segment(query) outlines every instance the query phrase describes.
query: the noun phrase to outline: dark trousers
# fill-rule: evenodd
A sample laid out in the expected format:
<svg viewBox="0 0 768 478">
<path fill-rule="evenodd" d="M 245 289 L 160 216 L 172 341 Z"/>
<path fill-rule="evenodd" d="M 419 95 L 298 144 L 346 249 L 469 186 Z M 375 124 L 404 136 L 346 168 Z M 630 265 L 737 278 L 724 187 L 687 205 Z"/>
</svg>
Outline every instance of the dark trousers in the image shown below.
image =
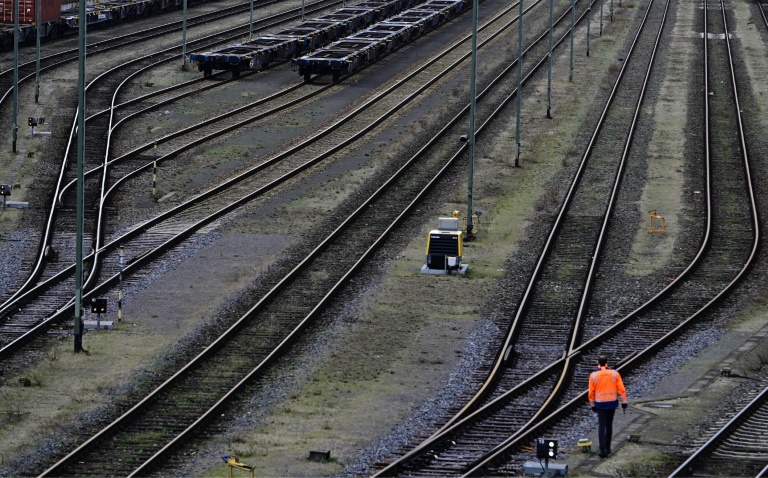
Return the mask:
<svg viewBox="0 0 768 478">
<path fill-rule="evenodd" d="M 597 408 L 598 422 L 598 434 L 600 450 L 601 453 L 610 453 L 611 451 L 612 427 L 614 416 L 616 409 L 601 409 Z"/>
</svg>

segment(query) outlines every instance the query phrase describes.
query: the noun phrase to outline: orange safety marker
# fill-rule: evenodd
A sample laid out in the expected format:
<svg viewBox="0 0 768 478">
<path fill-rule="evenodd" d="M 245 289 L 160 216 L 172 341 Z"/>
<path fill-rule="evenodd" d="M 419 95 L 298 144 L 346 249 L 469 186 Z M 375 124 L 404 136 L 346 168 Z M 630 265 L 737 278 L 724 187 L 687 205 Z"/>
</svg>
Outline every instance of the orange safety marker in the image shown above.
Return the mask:
<svg viewBox="0 0 768 478">
<path fill-rule="evenodd" d="M 665 218 L 656 214 L 656 211 L 649 211 L 650 219 L 650 226 L 649 233 L 654 234 L 665 234 Z M 656 220 L 656 224 L 660 224 L 660 228 L 654 225 L 654 220 Z"/>
</svg>

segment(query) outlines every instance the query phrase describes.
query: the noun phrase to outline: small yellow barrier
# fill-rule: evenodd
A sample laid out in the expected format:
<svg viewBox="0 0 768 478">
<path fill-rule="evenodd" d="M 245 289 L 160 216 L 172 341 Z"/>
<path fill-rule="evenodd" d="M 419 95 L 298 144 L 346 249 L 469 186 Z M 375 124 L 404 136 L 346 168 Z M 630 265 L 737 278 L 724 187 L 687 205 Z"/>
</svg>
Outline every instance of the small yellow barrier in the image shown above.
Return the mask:
<svg viewBox="0 0 768 478">
<path fill-rule="evenodd" d="M 240 462 L 237 456 L 231 456 L 225 455 L 221 457 L 227 464 L 227 478 L 233 478 L 233 469 L 238 469 L 246 471 L 249 475 L 252 478 L 254 477 L 254 467 L 245 464 Z"/>
</svg>

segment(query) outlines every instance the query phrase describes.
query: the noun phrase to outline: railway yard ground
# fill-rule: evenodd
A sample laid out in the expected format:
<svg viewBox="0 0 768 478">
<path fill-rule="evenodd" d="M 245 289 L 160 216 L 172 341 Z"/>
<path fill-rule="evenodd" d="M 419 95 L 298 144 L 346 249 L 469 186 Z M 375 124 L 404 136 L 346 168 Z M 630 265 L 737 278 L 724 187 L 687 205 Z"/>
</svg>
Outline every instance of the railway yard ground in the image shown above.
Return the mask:
<svg viewBox="0 0 768 478">
<path fill-rule="evenodd" d="M 555 56 L 552 93 L 553 119 L 545 118 L 546 77 L 542 74 L 525 93 L 523 107 L 524 134 L 520 168 L 513 168 L 515 146 L 514 111 L 505 127 L 495 126 L 478 140 L 474 209 L 482 211 L 477 238 L 464 246 L 471 273 L 464 277 L 420 275 L 426 236 L 440 217 L 467 210 L 465 169 L 455 168 L 403 225 L 265 379 L 273 386 L 255 391 L 162 472 L 169 476 L 225 476 L 226 469 L 220 455 L 235 455 L 254 468 L 257 476 L 360 476 L 373 474 L 376 465 L 425 436 L 464 390 L 497 330 L 498 298 L 531 273 L 518 267 L 540 246 L 546 220 L 555 212 L 586 138 L 581 133 L 588 116 L 599 110 L 622 60 L 623 47 L 647 1 L 617 0 L 615 20 L 606 21 L 602 37 L 593 33 L 590 58 L 584 56 L 584 35 L 577 36 L 574 79 L 569 83 L 567 48 Z M 469 96 L 463 76 L 454 76 L 436 84 L 418 106 L 398 114 L 370 140 L 328 167 L 320 168 L 198 234 L 157 269 L 125 288 L 124 318 L 115 331 L 86 333 L 83 344 L 88 354 L 72 354 L 71 336 L 30 354 L 26 366 L 15 365 L 0 377 L 0 477 L 37 473 L 96 426 L 117 415 L 116 408 L 168 375 L 184 358 L 197 353 L 231 317 L 250 307 L 262 276 L 292 254 L 299 245 L 331 230 L 339 213 L 374 188 L 376 178 L 393 168 L 392 159 L 411 155 L 452 109 Z M 768 302 L 765 298 L 768 265 L 764 251 L 745 281 L 680 348 L 675 358 L 653 363 L 627 380 L 630 408 L 626 415 L 617 414 L 613 455 L 604 461 L 576 449 L 578 438 L 596 439 L 596 421 L 584 420 L 561 442 L 570 476 L 657 476 L 670 472 L 671 460 L 725 413 L 731 398 L 768 373 Z M 686 106 L 695 93 L 687 80 L 695 54 L 693 17 L 700 4 L 689 0 L 674 1 L 675 29 L 661 62 L 664 73 L 646 109 L 654 122 L 653 134 L 644 138 L 647 154 L 631 187 L 639 198 L 621 218 L 629 253 L 616 259 L 627 284 L 636 283 L 638 289 L 616 289 L 617 301 L 637 302 L 647 295 L 641 284 L 661 284 L 678 272 L 669 269 L 680 258 L 678 249 L 689 237 L 685 215 L 700 193 L 688 184 L 684 173 L 694 159 L 685 155 L 692 122 Z M 348 94 L 330 97 L 324 105 L 279 117 L 274 123 L 251 127 L 202 151 L 195 150 L 159 173 L 160 202 L 172 202 L 196 188 L 204 188 L 244 168 L 248 160 L 324 124 L 324 117 L 357 103 L 373 84 L 379 87 L 454 36 L 469 30 L 466 14 L 428 45 L 411 45 L 362 73 L 342 80 Z M 755 25 L 753 1 L 733 0 L 733 13 L 743 54 L 741 72 L 752 80 L 746 96 L 751 131 L 765 131 L 768 123 L 768 35 Z M 221 88 L 204 103 L 191 99 L 182 107 L 172 106 L 122 133 L 120 147 L 129 149 L 153 133 L 173 131 L 191 117 L 204 116 L 213 98 L 223 110 L 271 88 L 270 80 L 257 84 L 262 75 L 296 75 L 284 64 Z M 12 198 L 42 209 L 47 198 L 41 188 L 52 181 L 54 155 L 46 152 L 45 140 L 23 136 L 20 155 L 0 155 L 0 176 L 11 170 L 14 177 L 1 178 L 22 185 Z M 0 292 L 12 285 L 22 259 L 36 246 L 23 240 L 37 225 L 27 223 L 28 212 L 8 209 L 0 213 Z M 75 76 L 45 80 L 40 108 L 25 101 L 20 118 L 36 115 L 63 121 L 73 112 L 57 105 Z M 120 198 L 119 230 L 145 220 L 157 206 L 146 188 L 130 198 Z M 768 140 L 763 136 L 752 151 L 763 224 L 768 206 Z M 201 75 L 170 68 L 139 80 L 146 89 Z M 653 209 L 667 219 L 665 235 L 648 234 L 648 214 Z M 489 75 L 503 66 L 488 53 L 479 72 Z M 308 461 L 310 451 L 330 450 L 330 461 Z M 93 57 L 88 68 L 122 60 Z M 11 151 L 8 135 L 3 136 L 0 149 Z M 640 434 L 638 443 L 623 440 L 628 434 Z M 502 2 L 485 0 L 488 11 Z M 2 70 L 7 69 L 8 52 L 3 52 Z"/>
</svg>

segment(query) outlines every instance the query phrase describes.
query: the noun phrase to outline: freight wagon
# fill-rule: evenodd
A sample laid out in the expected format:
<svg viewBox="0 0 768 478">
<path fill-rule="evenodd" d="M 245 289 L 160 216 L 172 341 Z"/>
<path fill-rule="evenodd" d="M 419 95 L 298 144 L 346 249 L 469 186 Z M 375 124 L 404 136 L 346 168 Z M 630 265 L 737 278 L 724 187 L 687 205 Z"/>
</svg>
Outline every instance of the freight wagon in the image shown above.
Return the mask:
<svg viewBox="0 0 768 478">
<path fill-rule="evenodd" d="M 273 34 L 257 37 L 249 41 L 233 45 L 214 51 L 192 53 L 189 59 L 205 76 L 209 76 L 216 70 L 230 71 L 234 77 L 238 77 L 243 71 L 266 68 L 273 60 L 294 59 L 301 55 L 368 26 L 374 22 L 397 13 L 411 5 L 416 0 L 366 0 L 361 3 L 342 8 L 337 11 L 280 31 Z"/>
<path fill-rule="evenodd" d="M 102 2 L 94 0 L 86 0 L 86 25 L 103 25 L 149 15 L 156 11 L 182 6 L 183 0 L 106 0 Z M 56 0 L 40 0 L 40 31 L 41 39 L 50 38 L 64 34 L 69 31 L 79 29 L 79 2 Z M 36 8 L 37 0 L 19 0 L 19 43 L 30 42 L 36 40 Z M 13 45 L 13 27 L 14 23 L 13 10 L 14 0 L 0 0 L 0 50 Z"/>
<path fill-rule="evenodd" d="M 61 9 L 59 0 L 40 0 L 41 4 L 40 13 L 41 39 L 60 32 Z M 37 11 L 37 0 L 18 0 L 20 33 L 20 42 L 31 41 L 35 39 L 35 26 Z M 0 47 L 13 46 L 14 0 L 0 0 L 0 43 Z"/>
<path fill-rule="evenodd" d="M 374 61 L 392 50 L 461 13 L 464 6 L 463 0 L 433 0 L 412 8 L 383 22 L 373 25 L 367 29 L 299 58 L 296 62 L 299 74 L 303 76 L 305 82 L 309 82 L 313 75 L 330 74 L 335 82 L 342 76 L 352 73 L 366 64 Z"/>
</svg>

